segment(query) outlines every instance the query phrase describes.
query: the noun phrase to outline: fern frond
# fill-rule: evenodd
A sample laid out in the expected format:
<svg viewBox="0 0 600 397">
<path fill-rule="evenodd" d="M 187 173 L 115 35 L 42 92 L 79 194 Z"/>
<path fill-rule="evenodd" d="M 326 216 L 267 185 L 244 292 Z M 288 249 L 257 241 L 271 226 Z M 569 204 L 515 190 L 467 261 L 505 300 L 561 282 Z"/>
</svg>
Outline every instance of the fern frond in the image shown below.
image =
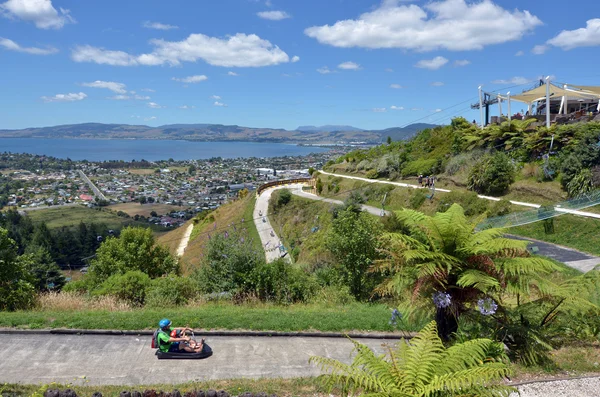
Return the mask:
<svg viewBox="0 0 600 397">
<path fill-rule="evenodd" d="M 485 293 L 490 290 L 500 287 L 500 284 L 497 278 L 491 276 L 479 270 L 473 269 L 469 269 L 461 273 L 457 281 L 457 285 L 461 287 L 471 287 L 479 290 Z"/>
</svg>

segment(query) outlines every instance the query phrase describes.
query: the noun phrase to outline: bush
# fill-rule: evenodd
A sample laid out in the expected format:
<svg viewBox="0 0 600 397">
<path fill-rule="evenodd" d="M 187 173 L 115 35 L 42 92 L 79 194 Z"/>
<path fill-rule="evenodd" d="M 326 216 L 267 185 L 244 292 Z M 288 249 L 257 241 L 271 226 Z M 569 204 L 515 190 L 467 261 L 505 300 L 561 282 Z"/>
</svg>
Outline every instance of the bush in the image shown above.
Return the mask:
<svg viewBox="0 0 600 397">
<path fill-rule="evenodd" d="M 152 280 L 150 289 L 147 294 L 146 302 L 148 306 L 155 307 L 168 307 L 177 306 L 185 304 L 197 295 L 197 288 L 193 280 L 175 275 L 170 275 L 158 279 Z"/>
<path fill-rule="evenodd" d="M 295 266 L 291 266 L 281 259 L 268 263 L 263 263 L 253 270 L 253 278 L 255 286 L 255 292 L 261 300 L 270 301 L 274 301 L 278 303 L 285 303 L 306 302 L 314 295 L 317 288 L 317 283 L 314 277 L 309 275 L 303 270 Z"/>
<path fill-rule="evenodd" d="M 368 171 L 365 176 L 369 179 L 377 179 L 379 175 L 376 169 L 372 169 Z"/>
<path fill-rule="evenodd" d="M 409 203 L 410 201 L 410 207 L 415 210 L 420 208 L 427 198 L 426 194 L 425 193 L 422 189 L 414 189 L 414 191 L 410 198 Z"/>
<path fill-rule="evenodd" d="M 291 200 L 292 196 L 292 194 L 289 189 L 283 189 L 279 191 L 279 192 L 276 203 L 277 203 L 276 206 L 279 207 L 287 205 Z"/>
<path fill-rule="evenodd" d="M 446 212 L 451 205 L 455 203 L 460 204 L 463 208 L 466 216 L 471 216 L 483 214 L 488 208 L 488 200 L 480 199 L 475 192 L 462 192 L 454 191 L 440 196 L 440 198 L 437 209 L 437 212 Z"/>
<path fill-rule="evenodd" d="M 357 301 L 352 294 L 347 286 L 339 285 L 330 285 L 321 288 L 317 292 L 311 301 L 317 303 L 332 305 L 348 305 Z"/>
<path fill-rule="evenodd" d="M 474 166 L 469 174 L 468 183 L 468 188 L 482 194 L 500 195 L 506 192 L 510 186 L 515 180 L 515 168 L 510 159 L 506 154 L 498 152 L 489 158 L 483 159 Z"/>
<path fill-rule="evenodd" d="M 438 160 L 436 159 L 421 159 L 406 163 L 402 169 L 402 174 L 404 177 L 409 176 L 416 176 L 420 174 L 428 175 L 433 173 L 437 170 Z"/>
<path fill-rule="evenodd" d="M 140 306 L 144 304 L 146 296 L 146 293 L 151 283 L 150 277 L 146 274 L 140 271 L 130 271 L 123 274 L 116 274 L 110 277 L 101 284 L 97 289 L 93 291 L 93 295 L 111 295 L 121 300 Z"/>
<path fill-rule="evenodd" d="M 468 152 L 459 154 L 451 158 L 448 162 L 445 167 L 445 173 L 451 176 L 456 174 L 462 171 L 470 168 L 483 156 L 483 152 L 479 150 L 475 150 Z"/>
<path fill-rule="evenodd" d="M 90 291 L 93 287 L 88 277 L 85 277 L 79 280 L 67 282 L 64 286 L 61 291 L 67 293 L 86 293 Z"/>
<path fill-rule="evenodd" d="M 499 201 L 494 203 L 489 209 L 488 216 L 491 217 L 501 216 L 509 214 L 511 211 L 511 204 L 509 200 L 503 199 Z"/>
</svg>

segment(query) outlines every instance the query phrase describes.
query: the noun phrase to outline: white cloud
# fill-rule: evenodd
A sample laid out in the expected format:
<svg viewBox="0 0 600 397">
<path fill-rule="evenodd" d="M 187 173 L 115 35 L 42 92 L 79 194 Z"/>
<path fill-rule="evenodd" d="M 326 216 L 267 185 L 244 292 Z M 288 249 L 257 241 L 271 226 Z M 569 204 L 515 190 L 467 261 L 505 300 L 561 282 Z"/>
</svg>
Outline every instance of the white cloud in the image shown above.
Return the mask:
<svg viewBox="0 0 600 397">
<path fill-rule="evenodd" d="M 382 113 L 387 111 L 387 109 L 385 108 L 373 108 L 372 111 L 376 113 Z"/>
<path fill-rule="evenodd" d="M 471 61 L 467 60 L 457 60 L 455 61 L 454 62 L 454 66 L 457 67 L 467 66 L 467 65 L 471 64 Z"/>
<path fill-rule="evenodd" d="M 277 21 L 289 18 L 291 18 L 291 15 L 284 11 L 264 11 L 262 12 L 258 12 L 257 14 L 260 18 Z"/>
<path fill-rule="evenodd" d="M 409 110 L 414 111 L 422 111 L 423 109 L 424 108 L 414 107 Z"/>
<path fill-rule="evenodd" d="M 321 43 L 338 47 L 387 48 L 399 48 L 420 51 L 429 51 L 443 49 L 455 51 L 472 50 L 479 50 L 488 45 L 498 44 L 521 39 L 526 34 L 543 23 L 528 11 L 507 10 L 489 0 L 468 3 L 464 0 L 444 0 L 431 2 L 422 6 L 414 4 L 399 4 L 399 0 L 385 0 L 379 8 L 361 15 L 356 19 L 341 20 L 331 25 L 315 26 L 305 29 L 305 34 L 316 39 Z"/>
<path fill-rule="evenodd" d="M 298 56 L 294 56 L 291 58 L 291 62 L 294 63 L 299 61 L 300 59 L 300 57 Z"/>
<path fill-rule="evenodd" d="M 569 50 L 580 47 L 585 47 L 600 46 L 600 18 L 594 18 L 596 19 L 591 19 L 586 22 L 586 27 L 573 30 L 563 30 L 555 37 L 547 41 L 547 44 L 560 48 L 564 50 Z"/>
<path fill-rule="evenodd" d="M 165 107 L 163 106 L 162 106 L 154 102 L 149 102 L 148 101 L 147 106 L 154 109 L 159 109 Z"/>
<path fill-rule="evenodd" d="M 208 77 L 204 75 L 192 75 L 194 76 L 190 76 L 183 78 L 177 78 L 173 77 L 172 80 L 179 82 L 188 83 L 198 83 L 204 81 L 208 79 Z"/>
<path fill-rule="evenodd" d="M 331 70 L 326 66 L 319 68 L 317 70 L 318 73 L 323 74 L 329 74 L 335 72 Z"/>
<path fill-rule="evenodd" d="M 436 113 L 438 113 L 443 111 L 443 109 L 438 108 L 433 111 Z"/>
<path fill-rule="evenodd" d="M 139 95 L 135 95 L 133 98 L 133 99 L 138 100 L 149 100 L 151 99 L 150 96 Z"/>
<path fill-rule="evenodd" d="M 490 83 L 495 84 L 507 84 L 520 85 L 529 83 L 535 80 L 533 79 L 529 79 L 524 77 L 518 76 L 516 76 L 509 79 L 502 79 L 494 80 Z"/>
<path fill-rule="evenodd" d="M 239 76 L 239 74 L 235 73 L 237 72 L 229 71 L 228 74 L 230 76 Z"/>
<path fill-rule="evenodd" d="M 106 99 L 117 100 L 130 100 L 131 98 L 130 96 L 126 95 L 114 95 L 116 96 L 109 97 Z"/>
<path fill-rule="evenodd" d="M 32 22 L 40 29 L 61 29 L 67 23 L 73 23 L 76 21 L 69 15 L 70 11 L 66 9 L 60 8 L 58 12 L 53 6 L 51 0 L 8 0 L 0 5 L 0 14 L 8 18 L 16 18 Z"/>
<path fill-rule="evenodd" d="M 40 98 L 45 102 L 67 102 L 80 101 L 86 98 L 87 96 L 85 93 L 81 92 L 77 93 L 59 94 L 51 97 L 43 96 Z"/>
<path fill-rule="evenodd" d="M 124 94 L 128 91 L 125 89 L 126 85 L 122 83 L 96 80 L 98 81 L 86 83 L 82 83 L 81 85 L 86 87 L 95 88 L 103 88 L 108 89 L 118 94 Z"/>
<path fill-rule="evenodd" d="M 158 118 L 155 116 L 150 116 L 152 117 L 144 118 L 144 121 L 150 121 L 155 120 Z"/>
<path fill-rule="evenodd" d="M 75 47 L 71 55 L 72 59 L 77 62 L 91 62 L 116 66 L 133 66 L 142 65 L 151 66 L 168 64 L 172 66 L 179 65 L 183 62 L 195 62 L 200 59 L 213 66 L 236 67 L 256 67 L 267 66 L 290 62 L 290 57 L 278 47 L 254 34 L 247 35 L 242 33 L 238 33 L 225 39 L 198 34 L 192 34 L 182 41 L 171 42 L 160 39 L 154 39 L 149 42 L 155 47 L 151 53 L 133 55 L 123 51 L 113 51 L 87 45 Z"/>
<path fill-rule="evenodd" d="M 397 106 L 394 105 L 390 106 L 390 109 L 395 110 L 404 110 L 404 107 L 400 106 Z"/>
<path fill-rule="evenodd" d="M 433 82 L 429 85 L 436 87 L 444 86 L 445 84 L 445 83 L 437 81 L 435 82 Z"/>
<path fill-rule="evenodd" d="M 164 24 L 162 23 L 156 22 L 147 21 L 143 22 L 142 27 L 150 29 L 163 30 L 167 30 L 178 29 L 179 27 L 175 25 Z"/>
<path fill-rule="evenodd" d="M 152 93 L 156 91 L 154 89 L 144 88 L 142 89 L 141 90 L 141 91 L 148 92 L 152 92 Z"/>
<path fill-rule="evenodd" d="M 184 106 L 180 106 L 179 108 L 184 110 L 188 110 L 193 109 L 196 107 L 194 106 L 182 105 Z"/>
<path fill-rule="evenodd" d="M 522 56 L 524 55 L 524 51 L 520 50 L 516 52 L 515 55 L 516 56 Z"/>
<path fill-rule="evenodd" d="M 531 52 L 536 55 L 541 55 L 545 53 L 548 49 L 548 46 L 546 45 L 537 45 L 532 48 Z"/>
<path fill-rule="evenodd" d="M 358 70 L 362 69 L 360 65 L 354 62 L 349 61 L 341 63 L 337 66 L 339 69 L 348 70 Z"/>
<path fill-rule="evenodd" d="M 214 106 L 221 107 L 227 107 L 227 105 L 221 102 L 217 101 L 215 101 L 214 104 Z"/>
<path fill-rule="evenodd" d="M 218 100 L 222 99 L 221 96 L 215 95 L 213 95 L 209 97 L 211 99 Z"/>
<path fill-rule="evenodd" d="M 391 68 L 387 68 L 386 67 L 385 72 L 391 73 L 395 71 Z"/>
<path fill-rule="evenodd" d="M 415 67 L 419 68 L 423 68 L 431 70 L 436 70 L 448 63 L 448 59 L 445 58 L 441 56 L 436 56 L 435 58 L 428 60 L 422 60 L 416 63 Z"/>
<path fill-rule="evenodd" d="M 399 84 L 392 84 L 391 83 L 390 88 L 395 89 L 399 89 L 404 88 Z"/>
<path fill-rule="evenodd" d="M 48 55 L 57 53 L 58 49 L 51 47 L 42 48 L 36 47 L 23 47 L 18 44 L 12 40 L 5 38 L 0 37 L 0 46 L 8 50 L 25 53 L 36 55 Z"/>
</svg>

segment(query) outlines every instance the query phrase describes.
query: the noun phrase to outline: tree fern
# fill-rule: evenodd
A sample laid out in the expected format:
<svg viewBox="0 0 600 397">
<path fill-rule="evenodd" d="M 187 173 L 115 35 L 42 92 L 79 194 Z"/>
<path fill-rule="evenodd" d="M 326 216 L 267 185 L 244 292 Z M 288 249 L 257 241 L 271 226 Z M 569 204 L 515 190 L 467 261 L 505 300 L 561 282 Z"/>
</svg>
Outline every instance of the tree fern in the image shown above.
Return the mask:
<svg viewBox="0 0 600 397">
<path fill-rule="evenodd" d="M 357 352 L 351 365 L 345 364 L 333 359 L 321 357 L 311 357 L 310 362 L 317 364 L 325 374 L 320 377 L 324 385 L 330 391 L 338 387 L 344 396 L 359 393 L 364 396 L 464 396 L 468 395 L 489 396 L 508 396 L 514 389 L 501 384 L 500 381 L 509 374 L 509 369 L 503 361 L 496 360 L 489 356 L 490 349 L 494 342 L 488 339 L 477 339 L 446 348 L 438 336 L 435 323 L 431 322 L 419 334 L 409 341 L 401 341 L 394 347 L 389 347 L 386 355 L 376 355 L 366 346 L 356 341 L 352 341 Z"/>
</svg>

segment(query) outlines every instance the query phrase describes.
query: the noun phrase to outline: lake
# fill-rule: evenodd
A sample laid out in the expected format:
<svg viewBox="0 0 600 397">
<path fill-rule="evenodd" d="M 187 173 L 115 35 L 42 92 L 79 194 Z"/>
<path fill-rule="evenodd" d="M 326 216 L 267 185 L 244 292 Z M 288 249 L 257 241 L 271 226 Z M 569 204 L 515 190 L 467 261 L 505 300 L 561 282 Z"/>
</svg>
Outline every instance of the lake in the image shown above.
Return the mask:
<svg viewBox="0 0 600 397">
<path fill-rule="evenodd" d="M 64 159 L 97 161 L 120 160 L 128 161 L 145 159 L 149 161 L 166 160 L 170 158 L 175 160 L 204 159 L 215 157 L 229 158 L 248 157 L 263 157 L 296 156 L 325 152 L 327 148 L 299 146 L 292 144 L 272 143 L 234 142 L 204 142 L 173 140 L 141 140 L 119 139 L 71 139 L 59 138 L 55 139 L 33 138 L 0 138 L 0 152 L 28 153 L 51 156 Z"/>
</svg>

